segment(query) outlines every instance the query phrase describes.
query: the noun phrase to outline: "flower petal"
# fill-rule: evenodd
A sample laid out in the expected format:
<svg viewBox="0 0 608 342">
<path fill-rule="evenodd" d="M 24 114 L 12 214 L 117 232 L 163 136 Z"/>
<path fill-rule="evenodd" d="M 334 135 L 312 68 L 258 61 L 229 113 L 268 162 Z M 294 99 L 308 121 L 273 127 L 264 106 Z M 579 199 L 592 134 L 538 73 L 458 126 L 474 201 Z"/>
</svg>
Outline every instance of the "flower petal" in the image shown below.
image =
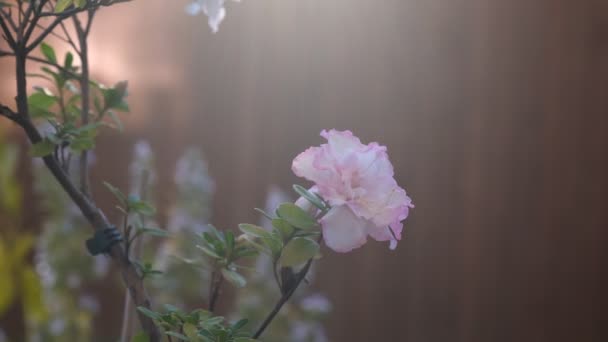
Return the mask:
<svg viewBox="0 0 608 342">
<path fill-rule="evenodd" d="M 343 253 L 348 252 L 365 244 L 370 226 L 370 222 L 366 220 L 358 218 L 348 207 L 343 205 L 332 208 L 320 221 L 323 231 L 323 235 L 326 245 L 334 251 Z"/>
</svg>

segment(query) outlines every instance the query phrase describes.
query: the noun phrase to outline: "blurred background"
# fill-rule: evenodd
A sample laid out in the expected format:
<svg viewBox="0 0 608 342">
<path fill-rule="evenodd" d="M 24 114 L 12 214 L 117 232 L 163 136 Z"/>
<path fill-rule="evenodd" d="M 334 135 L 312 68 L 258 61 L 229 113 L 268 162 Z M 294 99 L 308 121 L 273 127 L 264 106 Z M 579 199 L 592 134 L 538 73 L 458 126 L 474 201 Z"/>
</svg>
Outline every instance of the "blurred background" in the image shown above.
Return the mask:
<svg viewBox="0 0 608 342">
<path fill-rule="evenodd" d="M 396 251 L 389 251 L 386 245 L 372 242 L 350 254 L 324 253 L 313 287 L 322 291 L 332 303 L 332 312 L 321 320 L 330 341 L 608 341 L 608 201 L 608 2 L 599 0 L 383 0 L 247 0 L 227 4 L 227 16 L 218 33 L 212 35 L 203 16 L 185 16 L 181 1 L 145 0 L 104 9 L 96 19 L 90 43 L 93 78 L 108 84 L 129 79 L 131 113 L 124 117 L 125 133 L 106 130 L 99 139 L 92 176 L 95 196 L 114 221 L 119 217 L 101 180 L 128 190 L 133 145 L 147 139 L 156 159 L 157 184 L 154 191 L 160 212 L 159 226 L 168 224 L 177 194 L 173 178 L 178 160 L 188 148 L 197 148 L 215 185 L 208 219 L 220 228 L 236 229 L 238 223 L 260 220 L 252 208 L 262 206 L 272 185 L 286 190 L 299 181 L 290 171 L 291 160 L 308 146 L 320 144 L 319 131 L 324 128 L 350 129 L 365 142 L 377 141 L 388 147 L 398 180 L 417 205 L 405 223 L 404 238 Z M 32 186 L 35 168 L 23 157 L 17 167 L 25 205 L 14 218 L 0 210 L 0 224 L 12 220 L 38 238 L 45 213 Z M 122 298 L 98 284 L 88 292 L 102 296 L 90 329 L 107 333 L 108 341 L 119 335 L 122 302 L 107 298 Z M 6 336 L 24 336 L 23 310 L 16 301 L 0 317 L 0 327 Z M 0 101 L 11 104 L 15 93 L 13 66 L 7 57 L 0 60 Z M 25 148 L 23 135 L 5 122 L 4 139 Z M 24 262 L 35 264 L 34 252 Z"/>
</svg>

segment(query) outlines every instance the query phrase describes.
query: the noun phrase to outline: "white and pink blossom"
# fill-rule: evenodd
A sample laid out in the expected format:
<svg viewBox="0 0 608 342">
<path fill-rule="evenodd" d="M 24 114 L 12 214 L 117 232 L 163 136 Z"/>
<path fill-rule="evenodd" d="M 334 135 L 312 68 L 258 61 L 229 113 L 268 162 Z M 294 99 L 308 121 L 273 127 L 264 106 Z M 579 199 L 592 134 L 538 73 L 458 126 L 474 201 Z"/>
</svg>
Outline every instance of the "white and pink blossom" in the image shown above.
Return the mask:
<svg viewBox="0 0 608 342">
<path fill-rule="evenodd" d="M 399 186 L 394 178 L 393 166 L 389 160 L 386 147 L 375 142 L 365 145 L 349 131 L 325 130 L 320 133 L 328 142 L 317 147 L 311 147 L 296 157 L 293 162 L 292 169 L 295 174 L 313 182 L 314 186 L 311 190 L 317 193 L 330 204 L 331 209 L 320 219 L 324 240 L 328 247 L 338 252 L 348 252 L 365 244 L 369 236 L 378 241 L 389 241 L 391 250 L 395 248 L 401 237 L 403 226 L 402 222 L 408 215 L 409 209 L 414 207 L 411 200 L 406 194 L 405 190 Z"/>
</svg>

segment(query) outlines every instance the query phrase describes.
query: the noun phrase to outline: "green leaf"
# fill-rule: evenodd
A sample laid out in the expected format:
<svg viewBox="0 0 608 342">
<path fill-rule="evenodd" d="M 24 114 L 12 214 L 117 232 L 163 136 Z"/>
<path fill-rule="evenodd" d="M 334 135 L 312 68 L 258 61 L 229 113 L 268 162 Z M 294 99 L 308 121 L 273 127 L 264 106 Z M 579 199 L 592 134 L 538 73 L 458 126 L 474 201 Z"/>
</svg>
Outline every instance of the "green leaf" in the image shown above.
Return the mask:
<svg viewBox="0 0 608 342">
<path fill-rule="evenodd" d="M 33 94 L 28 97 L 28 106 L 33 107 L 40 109 L 48 110 L 51 106 L 57 102 L 57 98 L 51 94 L 47 94 L 46 92 L 40 91 L 42 92 L 37 92 Z"/>
<path fill-rule="evenodd" d="M 254 237 L 262 238 L 266 238 L 270 237 L 270 232 L 263 228 L 252 224 L 239 224 L 239 229 L 244 233 L 250 235 Z"/>
<path fill-rule="evenodd" d="M 43 140 L 37 143 L 32 145 L 30 152 L 33 157 L 44 157 L 53 153 L 55 149 L 55 144 L 52 143 L 48 138 L 44 138 Z"/>
<path fill-rule="evenodd" d="M 28 106 L 30 115 L 35 118 L 50 118 L 55 117 L 53 113 L 49 111 L 49 108 L 57 102 L 57 98 L 48 92 L 43 90 L 33 94 L 28 97 Z"/>
<path fill-rule="evenodd" d="M 89 137 L 85 136 L 84 137 L 80 137 L 73 139 L 70 143 L 70 149 L 75 152 L 79 153 L 84 151 L 93 149 L 95 146 L 95 140 Z"/>
<path fill-rule="evenodd" d="M 155 208 L 150 204 L 145 201 L 140 200 L 140 199 L 135 196 L 129 196 L 127 200 L 129 210 L 135 213 L 137 213 L 146 216 L 151 216 L 155 214 L 156 212 Z"/>
<path fill-rule="evenodd" d="M 234 234 L 230 231 L 225 231 L 224 233 L 226 244 L 227 249 L 228 251 L 232 251 L 234 249 L 235 245 L 235 241 Z"/>
<path fill-rule="evenodd" d="M 222 257 L 220 255 L 210 248 L 206 246 L 202 245 L 196 245 L 196 247 L 203 251 L 205 253 L 213 258 L 218 259 L 222 259 Z"/>
<path fill-rule="evenodd" d="M 149 337 L 146 333 L 142 331 L 137 334 L 132 338 L 131 342 L 149 342 Z"/>
<path fill-rule="evenodd" d="M 86 6 L 87 0 L 73 0 L 76 7 L 80 8 L 84 8 L 85 4 Z"/>
<path fill-rule="evenodd" d="M 189 323 L 184 323 L 182 329 L 184 333 L 190 340 L 191 341 L 196 341 L 198 337 L 198 331 L 197 327 L 193 324 Z"/>
<path fill-rule="evenodd" d="M 295 184 L 293 186 L 294 191 L 314 205 L 321 210 L 326 210 L 327 208 L 320 197 L 316 194 L 312 193 L 305 188 L 299 185 Z"/>
<path fill-rule="evenodd" d="M 52 46 L 43 42 L 40 44 L 41 50 L 42 53 L 48 61 L 53 63 L 57 63 L 57 60 L 55 52 Z M 60 1 L 61 3 L 61 0 L 59 0 L 58 5 Z"/>
<path fill-rule="evenodd" d="M 124 128 L 123 124 L 119 117 L 118 117 L 114 111 L 108 111 L 107 113 L 114 124 L 114 126 L 112 126 L 120 132 L 122 132 Z"/>
<path fill-rule="evenodd" d="M 249 323 L 248 319 L 242 319 L 236 322 L 231 326 L 231 330 L 236 331 L 240 330 L 242 328 L 247 325 L 248 321 Z"/>
<path fill-rule="evenodd" d="M 55 13 L 59 13 L 62 12 L 73 3 L 73 0 L 58 0 L 56 5 L 55 8 Z"/>
<path fill-rule="evenodd" d="M 145 307 L 140 306 L 136 308 L 138 309 L 137 310 L 146 316 L 152 319 L 156 320 L 160 320 L 162 315 L 149 309 Z"/>
<path fill-rule="evenodd" d="M 264 216 L 268 219 L 270 220 L 274 219 L 274 217 L 267 213 L 262 209 L 258 208 L 254 208 L 254 210 L 258 212 Z"/>
<path fill-rule="evenodd" d="M 140 232 L 143 234 L 145 234 L 157 237 L 169 237 L 171 236 L 169 232 L 165 230 L 162 229 L 152 228 L 143 227 L 138 229 L 138 232 Z"/>
<path fill-rule="evenodd" d="M 246 279 L 241 275 L 235 271 L 230 270 L 222 267 L 221 272 L 224 278 L 229 282 L 235 286 L 240 288 L 245 286 L 246 284 Z"/>
<path fill-rule="evenodd" d="M 104 186 L 116 197 L 123 206 L 126 206 L 127 204 L 127 198 L 120 190 L 109 183 L 107 182 L 103 182 Z"/>
<path fill-rule="evenodd" d="M 282 266 L 285 267 L 295 266 L 303 263 L 316 256 L 319 251 L 320 247 L 317 242 L 307 238 L 293 238 L 285 247 L 282 252 L 280 260 Z"/>
<path fill-rule="evenodd" d="M 124 100 L 127 94 L 127 81 L 123 81 L 117 83 L 114 87 L 110 88 L 105 88 L 100 89 L 103 95 L 104 99 L 105 108 L 128 112 L 129 108 L 127 104 Z"/>
<path fill-rule="evenodd" d="M 283 203 L 278 207 L 277 212 L 278 216 L 282 218 L 295 227 L 302 229 L 308 229 L 312 228 L 317 225 L 316 220 L 309 214 L 299 207 L 292 203 Z"/>
<path fill-rule="evenodd" d="M 288 222 L 283 219 L 278 218 L 272 220 L 272 226 L 277 229 L 280 233 L 284 240 L 286 240 L 291 237 L 294 232 L 294 227 L 289 224 Z"/>
<path fill-rule="evenodd" d="M 68 69 L 68 70 L 72 68 L 73 60 L 73 55 L 71 52 L 67 52 L 64 59 L 64 68 Z"/>
<path fill-rule="evenodd" d="M 165 332 L 165 334 L 174 337 L 179 338 L 181 340 L 186 341 L 190 341 L 187 336 L 184 335 L 176 332 L 168 331 L 169 332 Z"/>
</svg>

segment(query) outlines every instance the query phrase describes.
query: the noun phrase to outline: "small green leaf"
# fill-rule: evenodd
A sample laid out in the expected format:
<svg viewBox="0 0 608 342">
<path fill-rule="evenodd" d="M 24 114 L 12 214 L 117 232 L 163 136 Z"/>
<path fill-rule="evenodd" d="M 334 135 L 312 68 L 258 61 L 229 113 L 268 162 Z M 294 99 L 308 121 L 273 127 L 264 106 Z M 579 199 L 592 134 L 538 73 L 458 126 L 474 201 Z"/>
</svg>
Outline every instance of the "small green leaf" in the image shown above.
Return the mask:
<svg viewBox="0 0 608 342">
<path fill-rule="evenodd" d="M 277 236 L 273 234 L 270 234 L 270 236 L 266 238 L 262 238 L 264 245 L 268 247 L 272 254 L 275 257 L 279 255 L 283 247 L 283 243 L 281 239 Z"/>
<path fill-rule="evenodd" d="M 226 244 L 227 249 L 228 251 L 232 251 L 234 249 L 235 245 L 235 241 L 234 234 L 230 231 L 225 231 L 224 233 Z"/>
<path fill-rule="evenodd" d="M 164 304 L 165 309 L 170 312 L 181 312 L 181 310 L 175 306 L 170 304 Z"/>
<path fill-rule="evenodd" d="M 245 286 L 246 284 L 246 279 L 241 275 L 235 271 L 230 270 L 222 267 L 221 272 L 224 278 L 229 282 L 235 286 L 240 288 Z"/>
<path fill-rule="evenodd" d="M 118 130 L 120 132 L 122 132 L 124 128 L 123 124 L 119 117 L 118 117 L 114 111 L 108 111 L 107 113 L 109 116 L 114 125 L 114 128 Z"/>
<path fill-rule="evenodd" d="M 267 213 L 262 209 L 258 208 L 254 208 L 254 210 L 258 212 L 264 216 L 268 219 L 270 220 L 274 219 L 274 217 Z"/>
<path fill-rule="evenodd" d="M 149 337 L 146 333 L 142 331 L 137 334 L 132 338 L 131 342 L 149 342 Z"/>
<path fill-rule="evenodd" d="M 293 186 L 294 191 L 314 205 L 319 209 L 322 210 L 326 210 L 327 208 L 320 197 L 316 194 L 309 191 L 305 188 L 299 185 L 295 184 Z"/>
<path fill-rule="evenodd" d="M 85 136 L 81 137 L 79 137 L 72 140 L 70 144 L 70 149 L 75 152 L 79 153 L 84 151 L 93 149 L 95 146 L 95 140 L 89 137 Z"/>
<path fill-rule="evenodd" d="M 202 245 L 196 245 L 196 247 L 203 251 L 205 253 L 213 258 L 218 259 L 222 259 L 222 257 L 217 253 L 210 248 L 206 246 Z"/>
<path fill-rule="evenodd" d="M 72 68 L 73 60 L 73 55 L 71 52 L 67 52 L 64 59 L 64 68 L 68 69 L 68 70 Z"/>
<path fill-rule="evenodd" d="M 48 61 L 53 63 L 57 63 L 57 60 L 55 52 L 52 46 L 43 42 L 40 44 L 41 50 L 42 53 Z M 61 0 L 59 0 L 58 5 L 60 1 L 61 3 Z"/>
<path fill-rule="evenodd" d="M 192 341 L 196 341 L 198 336 L 198 331 L 197 327 L 193 324 L 189 323 L 184 323 L 182 329 L 183 331 L 186 336 Z"/>
<path fill-rule="evenodd" d="M 120 190 L 109 183 L 107 182 L 103 182 L 104 186 L 116 197 L 123 206 L 126 206 L 127 204 L 127 198 Z"/>
<path fill-rule="evenodd" d="M 127 104 L 124 100 L 127 94 L 127 81 L 123 81 L 117 83 L 114 87 L 110 88 L 102 88 L 100 89 L 103 95 L 104 99 L 105 108 L 128 112 L 129 108 Z"/>
<path fill-rule="evenodd" d="M 150 318 L 155 320 L 159 320 L 161 319 L 161 315 L 158 313 L 148 309 L 148 308 L 140 306 L 136 308 L 138 309 L 138 311 Z"/>
<path fill-rule="evenodd" d="M 278 207 L 277 212 L 278 216 L 282 218 L 295 227 L 302 229 L 308 229 L 313 228 L 317 224 L 315 219 L 301 208 L 292 203 L 283 203 Z"/>
<path fill-rule="evenodd" d="M 86 6 L 87 0 L 74 0 L 74 3 L 76 7 L 80 8 L 84 8 L 85 4 Z"/>
<path fill-rule="evenodd" d="M 32 145 L 31 150 L 31 155 L 34 157 L 44 157 L 53 153 L 55 149 L 55 144 L 52 143 L 49 139 L 45 138 L 43 140 L 37 143 Z"/>
<path fill-rule="evenodd" d="M 135 213 L 137 213 L 146 216 L 151 216 L 155 214 L 156 210 L 152 205 L 133 196 L 129 196 L 127 200 L 129 210 Z"/>
<path fill-rule="evenodd" d="M 181 340 L 186 341 L 190 341 L 187 336 L 184 335 L 176 332 L 168 331 L 169 332 L 165 332 L 165 334 L 174 337 L 179 338 Z"/>
<path fill-rule="evenodd" d="M 37 92 L 33 94 L 28 97 L 28 105 L 31 107 L 35 107 L 41 109 L 48 110 L 51 106 L 57 102 L 57 97 L 54 96 L 41 91 L 42 92 Z"/>
<path fill-rule="evenodd" d="M 236 322 L 231 326 L 231 330 L 233 331 L 237 331 L 241 329 L 242 328 L 247 325 L 248 321 L 248 319 L 242 319 Z"/>
<path fill-rule="evenodd" d="M 294 227 L 289 224 L 288 222 L 283 219 L 278 218 L 272 220 L 272 226 L 277 229 L 280 233 L 284 240 L 286 240 L 291 237 L 294 232 Z"/>
<path fill-rule="evenodd" d="M 282 266 L 285 267 L 295 266 L 303 263 L 316 256 L 319 251 L 320 247 L 317 242 L 307 238 L 293 238 L 285 247 L 282 252 L 280 260 Z"/>
<path fill-rule="evenodd" d="M 270 236 L 270 232 L 269 232 L 263 228 L 252 224 L 239 224 L 239 228 L 242 232 L 252 236 L 254 237 L 263 238 L 269 238 Z"/>
<path fill-rule="evenodd" d="M 37 118 L 50 118 L 55 117 L 53 113 L 49 111 L 50 107 L 56 103 L 57 103 L 57 97 L 54 96 L 49 92 L 42 90 L 33 94 L 28 97 L 28 102 L 29 112 L 32 117 Z"/>
<path fill-rule="evenodd" d="M 169 232 L 165 230 L 162 229 L 152 228 L 143 227 L 138 229 L 138 232 L 142 232 L 140 233 L 145 234 L 157 237 L 169 237 L 171 236 Z"/>
</svg>

